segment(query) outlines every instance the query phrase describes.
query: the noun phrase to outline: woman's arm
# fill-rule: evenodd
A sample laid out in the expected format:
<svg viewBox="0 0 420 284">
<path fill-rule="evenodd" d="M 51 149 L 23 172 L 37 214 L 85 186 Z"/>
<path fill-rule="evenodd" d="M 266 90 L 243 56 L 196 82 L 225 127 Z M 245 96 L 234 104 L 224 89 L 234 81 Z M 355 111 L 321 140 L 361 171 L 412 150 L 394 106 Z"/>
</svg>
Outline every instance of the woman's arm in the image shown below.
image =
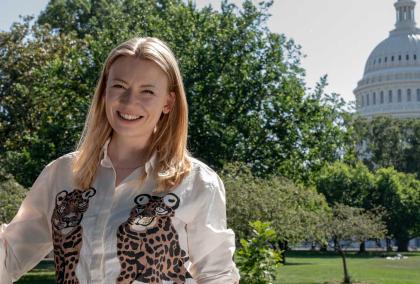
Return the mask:
<svg viewBox="0 0 420 284">
<path fill-rule="evenodd" d="M 18 279 L 42 260 L 52 249 L 52 243 L 50 227 L 50 222 L 48 216 L 48 212 L 50 196 L 50 188 L 52 172 L 52 162 L 42 171 L 23 201 L 18 212 L 11 222 L 7 225 L 3 224 L 0 231 L 0 284 L 8 284 Z"/>
<path fill-rule="evenodd" d="M 206 184 L 203 192 L 204 198 L 204 202 L 194 220 L 187 224 L 187 232 L 189 252 L 191 263 L 190 272 L 195 280 L 200 284 L 218 284 L 223 283 L 230 284 L 239 283 L 239 273 L 232 259 L 235 249 L 235 244 L 234 231 L 227 229 L 226 218 L 225 191 L 222 181 L 215 173 L 214 182 Z"/>
</svg>

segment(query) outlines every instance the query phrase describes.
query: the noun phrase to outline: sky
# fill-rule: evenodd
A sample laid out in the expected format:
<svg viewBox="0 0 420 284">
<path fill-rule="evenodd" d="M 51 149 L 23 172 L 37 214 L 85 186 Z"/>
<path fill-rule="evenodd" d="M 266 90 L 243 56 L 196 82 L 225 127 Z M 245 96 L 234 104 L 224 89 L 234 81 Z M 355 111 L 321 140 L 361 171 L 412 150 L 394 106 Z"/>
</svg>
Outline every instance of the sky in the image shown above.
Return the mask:
<svg viewBox="0 0 420 284">
<path fill-rule="evenodd" d="M 268 22 L 268 26 L 272 32 L 284 34 L 302 47 L 302 51 L 305 56 L 302 60 L 302 65 L 306 70 L 306 77 L 307 87 L 313 88 L 321 76 L 328 74 L 328 83 L 327 92 L 335 92 L 339 94 L 347 101 L 354 100 L 353 90 L 357 86 L 357 82 L 362 78 L 365 63 L 370 53 L 374 47 L 387 37 L 389 33 L 394 27 L 396 17 L 393 5 L 395 0 L 275 0 L 269 11 L 271 16 Z M 9 29 L 12 23 L 19 20 L 19 15 L 38 15 L 40 11 L 46 7 L 48 0 L 0 0 L 0 30 L 4 31 Z M 200 8 L 210 4 L 216 8 L 220 7 L 220 0 L 196 0 L 196 4 Z M 419 8 L 416 6 L 416 19 L 418 19 Z M 242 1 L 238 0 L 232 1 L 240 6 Z"/>
</svg>

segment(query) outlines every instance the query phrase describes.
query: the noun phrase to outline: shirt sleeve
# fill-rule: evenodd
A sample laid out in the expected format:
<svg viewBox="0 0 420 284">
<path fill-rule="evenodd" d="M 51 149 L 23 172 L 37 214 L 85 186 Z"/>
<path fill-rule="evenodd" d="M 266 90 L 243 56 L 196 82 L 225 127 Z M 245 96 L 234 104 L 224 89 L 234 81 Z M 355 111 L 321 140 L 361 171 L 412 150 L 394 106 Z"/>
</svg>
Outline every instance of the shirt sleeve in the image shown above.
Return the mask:
<svg viewBox="0 0 420 284">
<path fill-rule="evenodd" d="M 48 218 L 49 203 L 48 203 L 50 192 L 52 164 L 51 162 L 41 173 L 27 194 L 16 215 L 8 225 L 2 224 L 0 232 L 0 284 L 8 284 L 19 279 L 24 274 L 31 269 L 43 259 L 52 249 L 52 243 L 50 227 L 50 222 Z"/>
<path fill-rule="evenodd" d="M 186 226 L 188 241 L 188 245 L 190 260 L 192 264 L 189 269 L 191 274 L 198 284 L 218 284 L 223 283 L 230 284 L 239 283 L 239 273 L 232 259 L 235 248 L 235 240 L 234 233 L 231 229 L 227 229 L 226 216 L 225 190 L 222 182 L 219 177 L 215 174 L 215 181 L 204 185 L 203 200 L 200 204 L 199 212 L 193 220 Z"/>
</svg>

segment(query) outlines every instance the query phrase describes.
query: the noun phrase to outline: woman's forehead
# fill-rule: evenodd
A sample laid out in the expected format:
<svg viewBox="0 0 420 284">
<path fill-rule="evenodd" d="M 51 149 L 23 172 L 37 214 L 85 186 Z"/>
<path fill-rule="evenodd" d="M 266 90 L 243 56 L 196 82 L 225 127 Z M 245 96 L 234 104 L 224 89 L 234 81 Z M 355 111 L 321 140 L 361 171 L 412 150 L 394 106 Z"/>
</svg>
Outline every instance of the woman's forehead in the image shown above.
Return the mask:
<svg viewBox="0 0 420 284">
<path fill-rule="evenodd" d="M 140 83 L 146 85 L 154 85 L 163 84 L 167 83 L 167 77 L 165 73 L 157 64 L 150 60 L 146 59 L 142 59 L 130 56 L 121 56 L 114 61 L 111 65 L 109 71 L 109 80 L 119 80 L 128 84 L 133 82 Z"/>
</svg>

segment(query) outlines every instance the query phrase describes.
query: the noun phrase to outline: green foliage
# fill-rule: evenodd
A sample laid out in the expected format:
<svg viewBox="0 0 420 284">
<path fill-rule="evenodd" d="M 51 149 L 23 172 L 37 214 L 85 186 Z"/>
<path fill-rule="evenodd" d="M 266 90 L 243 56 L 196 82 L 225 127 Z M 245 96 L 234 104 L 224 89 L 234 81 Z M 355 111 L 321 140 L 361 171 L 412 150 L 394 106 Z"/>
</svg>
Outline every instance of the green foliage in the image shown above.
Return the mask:
<svg viewBox="0 0 420 284">
<path fill-rule="evenodd" d="M 372 170 L 380 168 L 393 167 L 399 172 L 412 173 L 416 174 L 419 179 L 420 175 L 420 119 L 398 119 L 390 117 L 376 117 L 369 120 L 368 119 L 358 118 L 353 123 L 355 138 L 358 148 L 358 154 L 366 165 Z"/>
<path fill-rule="evenodd" d="M 19 207 L 26 195 L 27 190 L 22 186 L 18 183 L 15 180 L 10 174 L 5 174 L 4 170 L 0 167 L 0 224 L 5 223 L 9 223 L 18 211 Z"/>
<path fill-rule="evenodd" d="M 370 200 L 368 199 L 368 195 L 374 190 L 375 184 L 374 176 L 365 165 L 360 162 L 356 163 L 354 166 L 341 162 L 335 162 L 335 163 L 328 165 L 323 168 L 315 179 L 316 187 L 319 192 L 325 195 L 327 202 L 331 206 L 335 203 L 341 203 L 346 205 L 367 208 L 371 208 Z"/>
<path fill-rule="evenodd" d="M 325 95 L 323 91 L 327 81 L 324 77 L 312 94 L 304 86 L 304 71 L 300 66 L 300 47 L 284 36 L 270 32 L 266 25 L 272 1 L 263 1 L 257 5 L 248 0 L 239 8 L 227 1 L 222 1 L 220 13 L 209 7 L 199 10 L 192 1 L 170 0 L 149 1 L 141 0 L 120 0 L 116 1 L 94 0 L 52 0 L 31 28 L 28 21 L 14 25 L 11 30 L 0 34 L 0 75 L 2 83 L 0 90 L 1 103 L 0 126 L 1 147 L 0 156 L 9 171 L 22 185 L 29 186 L 46 163 L 59 156 L 74 149 L 82 128 L 91 96 L 102 64 L 110 50 L 122 41 L 135 36 L 155 36 L 167 41 L 179 60 L 184 79 L 190 111 L 189 147 L 192 153 L 219 171 L 227 162 L 239 161 L 250 166 L 257 176 L 283 175 L 295 181 L 309 182 L 314 174 L 326 163 L 334 161 L 346 152 L 348 114 L 344 109 L 344 102 L 336 94 Z"/>
<path fill-rule="evenodd" d="M 371 192 L 370 197 L 373 203 L 384 207 L 387 211 L 386 220 L 387 228 L 389 232 L 397 241 L 399 251 L 407 251 L 408 241 L 412 238 L 420 235 L 420 181 L 416 179 L 415 175 L 398 172 L 392 168 L 384 168 L 377 171 L 375 175 L 376 183 L 376 190 Z"/>
<path fill-rule="evenodd" d="M 88 53 L 86 51 L 86 41 L 72 39 L 71 35 L 56 36 L 52 34 L 48 27 L 30 26 L 30 19 L 26 19 L 23 24 L 15 24 L 11 31 L 0 34 L 0 76 L 2 84 L 0 88 L 1 105 L 0 118 L 0 157 L 7 172 L 12 173 L 18 182 L 27 187 L 31 185 L 44 166 L 53 159 L 72 150 L 82 129 L 90 94 L 93 90 L 92 86 L 94 81 L 89 81 L 90 66 Z"/>
<path fill-rule="evenodd" d="M 370 238 L 381 239 L 385 237 L 387 232 L 385 223 L 383 221 L 385 215 L 383 211 L 379 209 L 373 210 L 366 210 L 362 208 L 353 207 L 337 203 L 332 208 L 332 214 L 328 219 L 327 217 L 326 230 L 330 238 L 334 240 L 335 249 L 339 250 L 345 247 L 346 243 L 340 243 L 340 241 L 358 242 L 366 240 Z"/>
<path fill-rule="evenodd" d="M 351 206 L 360 207 L 366 209 L 383 208 L 386 212 L 383 221 L 385 221 L 390 236 L 396 238 L 399 250 L 403 251 L 407 250 L 408 241 L 420 233 L 420 182 L 414 174 L 407 174 L 399 172 L 392 168 L 381 168 L 374 172 L 370 172 L 367 167 L 359 163 L 352 165 L 337 162 L 323 168 L 316 180 L 316 184 L 318 191 L 324 194 L 330 206 L 336 203 L 340 203 Z"/>
<path fill-rule="evenodd" d="M 269 222 L 254 221 L 256 222 L 250 222 L 249 225 L 252 229 L 252 236 L 249 240 L 241 239 L 240 241 L 241 245 L 236 254 L 235 261 L 239 269 L 241 276 L 241 283 L 248 284 L 271 284 L 275 279 L 275 275 L 276 269 L 280 266 L 281 258 L 280 252 L 275 249 L 272 245 L 276 240 L 276 233 L 270 226 Z"/>
<path fill-rule="evenodd" d="M 272 228 L 276 231 L 278 241 L 291 245 L 296 244 L 305 240 L 318 240 L 325 239 L 324 233 L 320 228 L 323 218 L 328 212 L 328 207 L 323 196 L 317 193 L 315 189 L 297 185 L 283 177 L 273 176 L 264 179 L 254 176 L 249 168 L 235 164 L 233 165 L 227 165 L 222 175 L 226 190 L 228 223 L 229 227 L 233 228 L 238 238 L 248 238 L 253 234 L 247 223 L 258 220 L 271 222 Z"/>
</svg>

